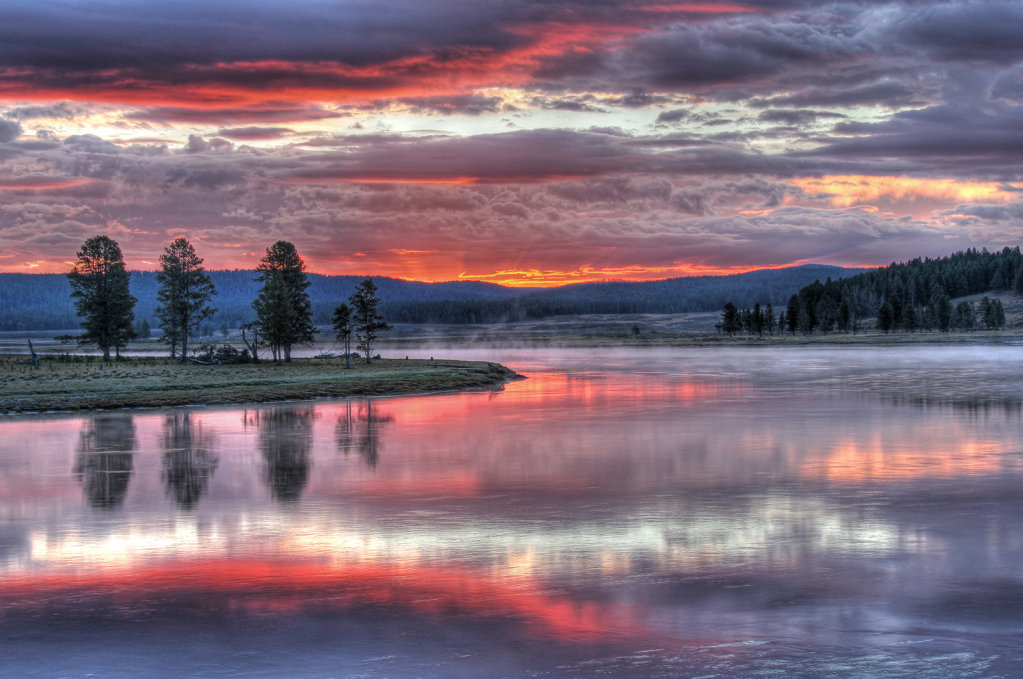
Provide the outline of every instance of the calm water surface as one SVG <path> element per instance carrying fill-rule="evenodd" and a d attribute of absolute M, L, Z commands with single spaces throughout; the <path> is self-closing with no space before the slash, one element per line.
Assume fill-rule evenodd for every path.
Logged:
<path fill-rule="evenodd" d="M 499 391 L 381 399 L 274 404 L 257 407 L 111 411 L 83 417 L 44 416 L 0 419 L 0 675 L 27 677 L 1023 677 L 1023 347 L 967 349 L 702 349 L 624 352 L 488 351 L 483 354 L 530 376 Z"/>

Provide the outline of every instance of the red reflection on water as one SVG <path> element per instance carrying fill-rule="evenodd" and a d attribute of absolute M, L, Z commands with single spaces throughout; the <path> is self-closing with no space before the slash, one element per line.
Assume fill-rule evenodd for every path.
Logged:
<path fill-rule="evenodd" d="M 95 607 L 95 599 L 106 599 L 120 607 L 142 602 L 151 607 L 157 600 L 174 609 L 182 599 L 197 599 L 207 608 L 254 613 L 294 613 L 306 610 L 344 610 L 369 605 L 397 606 L 420 616 L 439 618 L 458 616 L 521 623 L 524 635 L 570 642 L 590 642 L 618 638 L 642 638 L 651 635 L 636 606 L 622 603 L 606 604 L 576 601 L 563 594 L 545 590 L 539 582 L 474 571 L 462 566 L 397 563 L 348 563 L 330 564 L 273 560 L 220 560 L 204 562 L 174 563 L 82 573 L 34 573 L 5 578 L 0 597 L 0 617 L 6 612 L 58 608 L 73 602 Z"/>

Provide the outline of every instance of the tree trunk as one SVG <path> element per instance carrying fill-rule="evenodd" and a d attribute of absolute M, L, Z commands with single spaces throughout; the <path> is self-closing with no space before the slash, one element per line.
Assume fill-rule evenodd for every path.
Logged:
<path fill-rule="evenodd" d="M 187 342 L 188 340 L 187 325 L 182 328 L 181 343 L 182 343 L 181 362 L 183 364 L 187 362 Z"/>
<path fill-rule="evenodd" d="M 283 346 L 284 358 L 285 362 L 291 362 L 291 344 L 287 344 Z"/>
<path fill-rule="evenodd" d="M 254 331 L 253 342 L 250 344 L 247 339 L 245 333 L 245 327 L 241 328 L 243 341 L 250 350 L 252 355 L 252 363 L 259 363 L 258 352 L 257 354 L 258 334 Z"/>
<path fill-rule="evenodd" d="M 104 346 L 103 348 L 102 346 L 103 354 L 103 360 L 105 361 L 109 361 L 110 359 L 110 353 L 109 348 L 108 346 Z"/>

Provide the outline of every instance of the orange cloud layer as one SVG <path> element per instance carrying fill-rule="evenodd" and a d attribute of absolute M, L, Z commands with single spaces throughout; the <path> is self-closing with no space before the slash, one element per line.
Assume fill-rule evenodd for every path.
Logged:
<path fill-rule="evenodd" d="M 881 199 L 896 200 L 930 199 L 958 202 L 993 201 L 1010 201 L 1018 197 L 1014 192 L 1004 190 L 1003 184 L 992 182 L 965 182 L 952 179 L 922 179 L 903 177 L 869 176 L 826 176 L 821 178 L 804 178 L 791 180 L 790 183 L 811 194 L 830 194 L 832 202 L 837 206 L 847 207 Z"/>
<path fill-rule="evenodd" d="M 143 69 L 116 69 L 92 73 L 78 81 L 69 74 L 19 68 L 0 69 L 0 98 L 36 102 L 63 100 L 146 106 L 184 106 L 212 110 L 228 107 L 280 107 L 282 101 L 329 102 L 358 106 L 382 99 L 460 94 L 482 88 L 519 87 L 528 84 L 544 59 L 575 53 L 588 53 L 599 47 L 613 49 L 617 39 L 649 29 L 610 23 L 571 24 L 548 22 L 507 27 L 506 32 L 528 39 L 523 46 L 502 51 L 489 48 L 464 48 L 448 50 L 442 55 L 433 54 L 403 58 L 365 66 L 351 66 L 337 62 L 241 61 L 208 65 L 193 65 L 175 69 L 171 78 L 162 73 L 149 74 Z"/>

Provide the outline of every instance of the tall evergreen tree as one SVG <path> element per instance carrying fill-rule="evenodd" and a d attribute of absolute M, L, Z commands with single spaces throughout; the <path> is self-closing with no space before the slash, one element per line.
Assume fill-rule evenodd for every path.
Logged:
<path fill-rule="evenodd" d="M 160 257 L 161 270 L 155 274 L 158 286 L 156 314 L 164 331 L 164 342 L 171 345 L 171 355 L 173 359 L 176 344 L 181 343 L 181 363 L 187 362 L 188 341 L 195 333 L 200 323 L 217 312 L 209 303 L 216 290 L 209 276 L 202 267 L 203 259 L 198 257 L 192 245 L 183 237 L 178 237 L 168 246 Z"/>
<path fill-rule="evenodd" d="M 343 303 L 335 308 L 332 317 L 332 326 L 335 332 L 335 337 L 338 342 L 341 342 L 344 347 L 346 368 L 351 368 L 350 359 L 350 344 L 353 332 L 352 310 L 347 304 Z"/>
<path fill-rule="evenodd" d="M 894 323 L 893 319 L 894 313 L 892 306 L 889 302 L 885 302 L 878 310 L 876 319 L 878 328 L 882 330 L 887 334 L 894 327 Z"/>
<path fill-rule="evenodd" d="M 134 328 L 134 307 L 137 300 L 130 293 L 129 286 L 130 276 L 125 268 L 121 251 L 117 243 L 106 236 L 96 236 L 86 240 L 77 255 L 78 261 L 68 275 L 77 314 L 84 319 L 81 323 L 84 332 L 74 338 L 80 345 L 95 344 L 103 353 L 104 360 L 110 360 L 110 349 L 114 349 L 118 358 L 120 349 L 136 336 Z"/>
<path fill-rule="evenodd" d="M 377 288 L 371 278 L 366 278 L 357 288 L 355 292 L 349 299 L 354 311 L 354 330 L 357 342 L 357 348 L 362 349 L 366 352 L 366 362 L 371 364 L 373 346 L 378 338 L 379 333 L 391 329 L 391 327 L 378 312 L 378 307 L 382 299 L 376 297 Z"/>
<path fill-rule="evenodd" d="M 903 328 L 911 333 L 915 333 L 915 330 L 919 328 L 920 324 L 920 317 L 916 307 L 911 304 L 908 304 L 902 308 L 902 320 L 901 325 Z"/>
<path fill-rule="evenodd" d="M 843 298 L 837 312 L 837 324 L 839 332 L 848 332 L 851 324 L 851 306 L 847 298 Z"/>
<path fill-rule="evenodd" d="M 307 290 L 310 285 L 305 272 L 305 265 L 292 243 L 281 240 L 269 247 L 257 268 L 259 274 L 256 280 L 263 283 L 265 289 L 274 272 L 280 273 L 286 287 L 292 308 L 292 326 L 281 337 L 281 342 L 278 346 L 282 350 L 285 362 L 291 362 L 291 350 L 294 345 L 308 345 L 313 343 L 316 331 L 312 321 L 312 304 Z M 265 329 L 260 327 L 260 334 L 264 337 L 269 337 Z"/>
<path fill-rule="evenodd" d="M 297 314 L 289 286 L 283 273 L 277 269 L 267 273 L 263 287 L 253 304 L 257 317 L 256 322 L 261 343 L 270 348 L 275 361 L 280 365 L 285 356 L 284 347 L 294 336 L 294 329 L 297 322 Z"/>
<path fill-rule="evenodd" d="M 721 318 L 721 328 L 723 332 L 731 336 L 736 332 L 742 329 L 741 314 L 733 302 L 729 302 L 724 305 Z"/>
<path fill-rule="evenodd" d="M 796 294 L 792 294 L 787 303 L 786 311 L 785 311 L 788 328 L 793 336 L 799 326 L 799 296 Z"/>
<path fill-rule="evenodd" d="M 936 328 L 942 332 L 948 332 L 952 316 L 953 306 L 948 296 L 940 288 L 934 299 Z"/>

